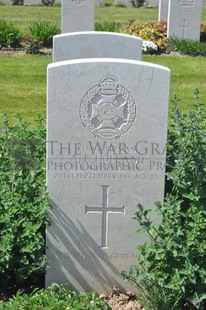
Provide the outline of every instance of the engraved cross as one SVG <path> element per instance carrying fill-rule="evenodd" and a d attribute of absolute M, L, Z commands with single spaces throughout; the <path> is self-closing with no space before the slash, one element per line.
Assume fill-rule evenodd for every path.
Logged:
<path fill-rule="evenodd" d="M 85 205 L 85 214 L 91 213 L 95 214 L 97 213 L 101 213 L 102 215 L 102 229 L 101 240 L 101 248 L 108 248 L 107 244 L 108 230 L 108 214 L 111 213 L 118 213 L 125 214 L 125 208 L 124 206 L 119 208 L 115 207 L 109 207 L 109 191 L 110 185 L 101 185 L 103 193 L 102 194 L 102 207 L 87 207 L 89 206 Z"/>
<path fill-rule="evenodd" d="M 185 40 L 186 36 L 187 28 L 191 28 L 188 26 L 187 27 L 186 19 L 184 19 L 184 25 L 178 27 L 183 29 L 183 37 Z"/>

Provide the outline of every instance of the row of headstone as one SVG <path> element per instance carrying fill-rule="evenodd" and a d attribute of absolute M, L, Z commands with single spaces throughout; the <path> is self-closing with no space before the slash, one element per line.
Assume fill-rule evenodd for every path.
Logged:
<path fill-rule="evenodd" d="M 161 5 L 164 5 L 164 1 L 166 6 L 168 6 L 168 1 L 170 0 L 145 0 L 145 1 L 144 5 L 147 6 L 157 7 L 161 8 Z M 133 5 L 132 0 L 115 0 L 115 4 L 119 4 L 120 3 L 128 7 L 133 7 Z M 205 6 L 206 4 L 206 0 L 200 0 L 200 4 L 202 1 L 202 5 Z M 175 1 L 174 0 L 171 2 L 178 2 L 176 3 L 180 2 L 179 0 Z M 181 1 L 184 2 L 188 2 L 188 1 Z M 189 3 L 190 2 L 192 1 L 189 1 Z"/>
<path fill-rule="evenodd" d="M 199 40 L 200 38 L 201 15 L 202 11 L 202 0 L 180 0 L 176 1 L 172 0 L 160 0 L 159 17 L 159 21 L 167 21 L 167 36 L 172 37 L 188 39 Z"/>
<path fill-rule="evenodd" d="M 42 4 L 42 0 L 24 0 L 24 5 L 40 5 Z M 95 6 L 98 7 L 104 7 L 105 5 L 105 1 L 103 0 L 95 0 Z M 4 5 L 12 5 L 12 0 L 2 0 Z M 55 0 L 55 3 L 61 3 L 61 0 Z M 82 1 L 79 1 L 79 3 L 80 5 Z"/>
<path fill-rule="evenodd" d="M 147 207 L 154 208 L 154 202 L 163 200 L 164 190 L 168 104 L 170 72 L 167 68 L 141 61 L 141 40 L 131 36 L 107 33 L 83 31 L 93 27 L 90 18 L 93 22 L 94 4 L 93 0 L 85 0 L 80 4 L 73 0 L 62 0 L 63 35 L 54 36 L 54 63 L 48 66 L 47 124 L 47 182 L 52 208 L 50 212 L 51 225 L 47 229 L 47 256 L 49 260 L 49 267 L 46 277 L 46 284 L 67 282 L 71 288 L 80 291 L 96 290 L 100 293 L 111 292 L 115 285 L 124 290 L 132 290 L 130 285 L 122 281 L 120 274 L 122 270 L 128 271 L 137 258 L 136 245 L 146 240 L 144 236 L 137 238 L 136 231 L 139 225 L 132 219 L 139 203 Z M 78 32 L 79 26 L 75 19 L 82 23 L 85 28 Z M 69 24 L 65 19 L 70 19 Z"/>
<path fill-rule="evenodd" d="M 128 7 L 134 7 L 133 2 L 132 4 L 132 0 L 115 0 L 115 5 L 120 4 L 122 4 Z M 159 0 L 146 0 L 144 4 L 146 6 L 158 7 L 159 5 Z"/>
<path fill-rule="evenodd" d="M 104 7 L 105 5 L 105 0 L 95 0 L 95 6 L 98 7 Z M 55 0 L 55 3 L 61 3 L 61 0 Z"/>

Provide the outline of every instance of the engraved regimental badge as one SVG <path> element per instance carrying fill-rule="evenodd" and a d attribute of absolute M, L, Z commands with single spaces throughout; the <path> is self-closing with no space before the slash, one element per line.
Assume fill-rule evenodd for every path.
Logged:
<path fill-rule="evenodd" d="M 76 5 L 81 5 L 85 3 L 87 1 L 85 0 L 72 0 L 72 3 Z"/>
<path fill-rule="evenodd" d="M 108 75 L 108 76 L 102 78 L 98 85 L 96 85 L 89 90 L 84 96 L 81 102 L 80 107 L 80 117 L 83 124 L 96 138 L 107 139 L 116 139 L 126 132 L 132 125 L 135 119 L 136 115 L 136 109 L 135 100 L 127 89 L 120 85 L 118 83 L 117 79 L 113 76 Z"/>

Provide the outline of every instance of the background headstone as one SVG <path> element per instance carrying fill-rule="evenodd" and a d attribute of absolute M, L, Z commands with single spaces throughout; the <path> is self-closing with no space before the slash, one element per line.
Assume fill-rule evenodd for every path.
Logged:
<path fill-rule="evenodd" d="M 62 33 L 65 33 L 77 31 L 93 31 L 94 29 L 94 10 L 95 4 L 94 0 L 62 0 L 61 11 L 61 23 Z"/>
<path fill-rule="evenodd" d="M 11 0 L 3 0 L 3 4 L 6 5 L 12 5 L 12 4 Z"/>
<path fill-rule="evenodd" d="M 168 18 L 168 10 L 169 0 L 159 0 L 159 13 L 158 20 L 161 22 L 167 22 Z"/>
<path fill-rule="evenodd" d="M 95 0 L 95 3 L 96 7 L 104 7 L 105 5 L 105 1 L 103 0 Z"/>
<path fill-rule="evenodd" d="M 78 32 L 76 33 L 71 33 L 54 36 L 53 43 L 53 60 L 54 62 L 67 60 L 87 58 L 121 58 L 137 60 L 141 60 L 142 52 L 142 40 L 139 38 L 133 36 L 116 33 L 106 32 Z"/>
<path fill-rule="evenodd" d="M 174 37 L 188 39 L 199 40 L 200 38 L 201 13 L 202 11 L 202 0 L 180 0 L 176 1 L 172 0 L 169 0 L 168 26 L 167 35 L 169 37 Z"/>
<path fill-rule="evenodd" d="M 159 5 L 159 0 L 146 0 L 145 3 L 145 5 L 154 7 L 158 7 Z"/>
<path fill-rule="evenodd" d="M 24 0 L 24 5 L 41 5 L 42 3 L 42 1 L 40 0 Z"/>
<path fill-rule="evenodd" d="M 120 274 L 122 270 L 129 271 L 131 265 L 135 263 L 137 244 L 145 241 L 145 237 L 136 236 L 138 225 L 133 219 L 138 203 L 150 208 L 154 208 L 154 202 L 163 200 L 165 172 L 165 148 L 167 132 L 167 122 L 170 72 L 167 68 L 138 61 L 115 59 L 85 59 L 81 60 L 59 62 L 49 65 L 48 72 L 48 84 L 47 181 L 51 202 L 53 207 L 50 211 L 51 226 L 47 228 L 47 256 L 49 260 L 49 267 L 46 277 L 46 286 L 53 282 L 60 283 L 67 282 L 71 288 L 81 291 L 95 290 L 99 292 L 110 292 L 115 284 L 122 290 L 131 289 L 130 285 L 122 280 Z"/>
<path fill-rule="evenodd" d="M 95 3 L 96 7 L 104 7 L 105 5 L 105 0 L 95 0 Z M 55 3 L 61 3 L 61 0 L 55 0 Z"/>

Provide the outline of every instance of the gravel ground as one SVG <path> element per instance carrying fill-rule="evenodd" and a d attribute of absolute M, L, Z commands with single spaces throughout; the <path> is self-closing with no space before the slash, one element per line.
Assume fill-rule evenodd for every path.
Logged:
<path fill-rule="evenodd" d="M 119 290 L 116 288 L 114 288 L 113 291 L 108 297 L 102 294 L 101 296 L 100 294 L 100 298 L 105 298 L 112 309 L 113 310 L 144 310 L 144 309 L 136 298 L 137 297 L 133 294 L 128 292 L 129 293 L 123 293 Z"/>

